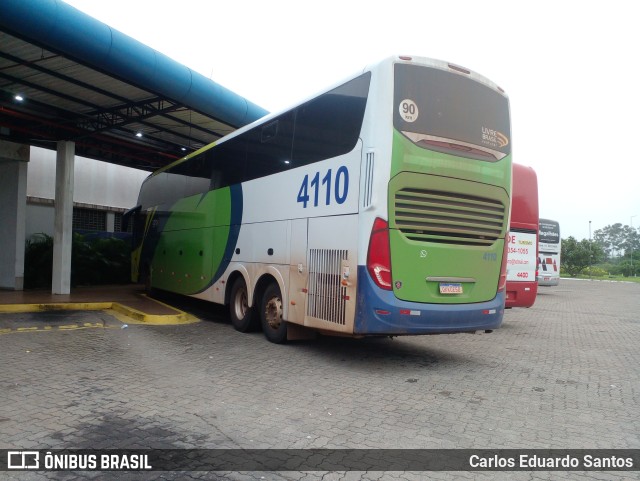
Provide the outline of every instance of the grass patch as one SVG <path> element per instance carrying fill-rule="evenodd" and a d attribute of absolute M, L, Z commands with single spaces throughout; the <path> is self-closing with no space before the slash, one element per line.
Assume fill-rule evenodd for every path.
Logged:
<path fill-rule="evenodd" d="M 608 281 L 629 282 L 640 283 L 640 277 L 632 277 L 616 276 L 612 275 L 608 276 L 591 276 L 581 274 L 574 277 L 571 277 L 563 273 L 562 277 L 568 279 L 586 279 Z"/>

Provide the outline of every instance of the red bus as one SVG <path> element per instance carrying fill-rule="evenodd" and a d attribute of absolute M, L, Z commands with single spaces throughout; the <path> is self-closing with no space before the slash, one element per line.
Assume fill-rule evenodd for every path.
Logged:
<path fill-rule="evenodd" d="M 536 280 L 537 272 L 537 260 L 539 221 L 538 195 L 537 176 L 533 168 L 514 163 L 512 167 L 512 203 L 508 246 L 507 269 L 507 294 L 505 304 L 505 308 L 520 307 L 531 307 L 534 303 L 536 298 L 538 285 Z"/>

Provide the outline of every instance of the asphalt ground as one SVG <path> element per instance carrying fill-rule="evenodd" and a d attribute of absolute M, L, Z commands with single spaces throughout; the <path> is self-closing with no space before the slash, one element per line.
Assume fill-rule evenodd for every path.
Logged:
<path fill-rule="evenodd" d="M 279 345 L 269 344 L 261 333 L 240 334 L 232 329 L 225 309 L 169 296 L 161 299 L 199 318 L 201 322 L 171 325 L 135 324 L 111 311 L 10 312 L 0 315 L 0 449 L 213 449 L 310 448 L 503 449 L 640 449 L 640 284 L 563 280 L 559 287 L 541 289 L 533 308 L 508 310 L 502 327 L 492 333 L 365 339 L 330 338 Z M 615 480 L 640 479 L 640 473 L 627 471 L 433 472 L 209 472 L 0 472 L 0 479 L 180 479 L 267 480 L 576 479 Z"/>

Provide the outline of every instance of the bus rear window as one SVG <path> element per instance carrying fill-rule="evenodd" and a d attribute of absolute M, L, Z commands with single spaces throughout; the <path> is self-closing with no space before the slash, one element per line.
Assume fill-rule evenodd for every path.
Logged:
<path fill-rule="evenodd" d="M 510 126 L 508 98 L 484 84 L 469 77 L 436 68 L 406 64 L 395 64 L 394 109 L 394 127 L 422 148 L 482 160 L 497 160 L 509 154 L 511 149 L 510 140 Z"/>

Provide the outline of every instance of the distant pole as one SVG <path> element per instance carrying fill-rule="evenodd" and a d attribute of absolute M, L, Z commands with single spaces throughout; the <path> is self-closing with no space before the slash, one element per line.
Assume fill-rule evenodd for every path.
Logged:
<path fill-rule="evenodd" d="M 591 237 L 591 221 L 589 221 L 589 279 L 591 279 Z"/>
<path fill-rule="evenodd" d="M 631 272 L 634 277 L 635 277 L 635 274 L 633 266 L 633 233 L 630 245 L 631 253 Z M 630 218 L 630 225 L 633 232 L 633 218 L 637 216 L 636 215 L 632 215 Z"/>

